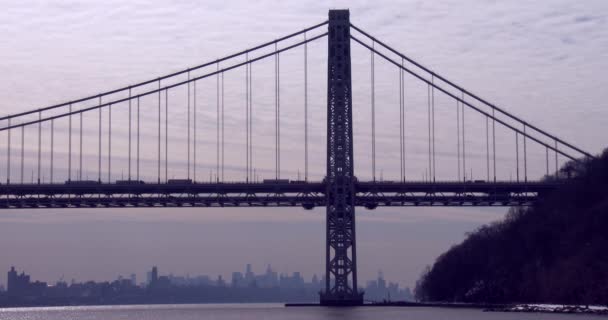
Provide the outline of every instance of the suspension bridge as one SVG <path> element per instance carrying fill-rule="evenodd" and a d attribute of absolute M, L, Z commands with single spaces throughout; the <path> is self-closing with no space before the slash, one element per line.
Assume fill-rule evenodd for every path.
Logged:
<path fill-rule="evenodd" d="M 592 155 L 489 102 L 440 75 L 350 23 L 348 10 L 331 10 L 327 21 L 263 44 L 210 62 L 125 87 L 54 105 L 0 117 L 0 132 L 6 136 L 3 151 L 6 179 L 0 186 L 0 209 L 183 207 L 326 207 L 326 284 L 320 298 L 323 305 L 357 305 L 363 302 L 363 293 L 358 291 L 356 255 L 355 207 L 374 209 L 379 206 L 520 206 L 533 204 L 541 194 L 551 191 L 562 183 L 566 175 L 558 170 L 558 159 L 577 161 Z M 351 46 L 369 52 L 369 100 L 359 103 L 367 107 L 362 122 L 369 124 L 364 151 L 370 165 L 368 174 L 355 175 L 353 100 Z M 326 134 L 322 142 L 311 132 L 310 87 L 310 46 L 327 39 L 326 56 Z M 281 100 L 282 87 L 281 57 L 297 51 L 302 66 L 298 87 L 302 89 L 299 99 Z M 394 110 L 377 105 L 376 59 L 394 72 L 389 84 L 395 89 Z M 448 156 L 436 151 L 439 138 L 435 111 L 440 103 L 442 112 L 456 112 L 451 121 L 456 130 L 448 135 L 454 143 Z M 285 141 L 285 116 L 280 112 L 295 105 L 302 114 L 301 141 Z M 508 180 L 496 162 L 505 162 L 504 157 L 497 157 L 504 135 L 497 140 L 497 128 L 514 140 L 514 148 L 505 152 L 513 158 Z M 285 170 L 281 162 L 294 148 L 281 151 L 282 147 L 295 145 L 299 148 L 298 161 L 303 162 L 303 174 Z M 253 66 L 274 61 L 272 83 L 255 86 Z M 313 177 L 309 163 L 320 156 L 311 148 L 322 143 L 326 146 L 326 170 L 321 177 Z M 231 100 L 224 84 L 227 74 L 241 74 L 242 88 Z M 377 164 L 386 158 L 394 162 L 395 173 L 388 180 Z M 243 117 L 226 119 L 226 104 L 236 100 Z M 470 128 L 471 114 L 481 120 L 482 132 L 465 135 L 465 128 Z M 254 91 L 271 91 L 274 95 L 272 103 L 258 103 Z M 448 157 L 450 177 L 437 170 L 438 158 Z M 421 179 L 412 179 L 411 164 L 416 161 L 425 169 Z M 377 154 L 378 140 L 390 144 L 391 155 Z M 273 120 L 272 128 L 262 133 L 254 129 L 260 121 Z M 187 143 L 185 153 L 176 153 L 174 139 Z M 376 133 L 394 125 L 394 134 L 389 139 Z M 427 118 L 409 126 L 411 114 L 417 112 Z M 182 119 L 168 113 L 182 107 L 187 115 Z M 230 143 L 230 136 L 242 136 L 241 144 Z M 390 112 L 390 125 L 378 117 Z M 239 165 L 226 165 L 227 159 L 238 159 Z M 206 109 L 201 113 L 201 96 L 205 97 Z M 263 106 L 268 107 L 260 118 L 257 114 Z M 472 168 L 482 172 L 474 178 Z M 208 172 L 201 174 L 201 161 Z M 529 168 L 532 157 L 535 162 L 534 170 Z M 412 105 L 424 107 L 414 112 Z M 207 85 L 201 94 L 202 82 Z M 536 156 L 529 155 L 531 147 Z"/>

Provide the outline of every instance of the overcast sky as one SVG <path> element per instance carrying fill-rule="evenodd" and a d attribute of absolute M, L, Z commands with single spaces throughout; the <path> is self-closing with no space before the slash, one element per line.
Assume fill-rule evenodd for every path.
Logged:
<path fill-rule="evenodd" d="M 326 20 L 329 8 L 351 8 L 351 21 L 406 54 L 492 102 L 593 154 L 606 147 L 605 126 L 608 121 L 608 79 L 608 3 L 604 1 L 471 1 L 276 1 L 176 1 L 171 4 L 161 1 L 33 1 L 5 2 L 0 17 L 0 97 L 1 115 L 45 106 L 149 79 L 218 58 Z M 251 262 L 259 273 L 270 263 L 279 272 L 302 271 L 307 279 L 324 269 L 324 210 L 306 211 L 298 209 L 175 209 L 81 210 L 0 211 L 0 272 L 13 265 L 38 279 L 53 282 L 60 278 L 106 280 L 136 272 L 141 280 L 149 267 L 159 265 L 161 273 L 225 275 Z M 425 265 L 477 227 L 501 218 L 507 209 L 461 208 L 453 209 L 397 208 L 372 211 L 359 209 L 357 230 L 360 278 L 371 279 L 381 269 L 389 280 L 412 286 Z M 281 56 L 282 146 L 283 176 L 293 178 L 303 173 L 303 50 L 299 48 Z M 378 109 L 378 174 L 387 179 L 398 177 L 398 72 L 376 57 L 376 101 Z M 262 178 L 273 176 L 274 63 L 270 60 L 254 64 L 254 165 Z M 326 38 L 309 45 L 311 157 L 311 179 L 321 179 L 324 173 Z M 369 53 L 353 43 L 353 89 L 356 175 L 361 178 L 370 178 L 369 131 Z M 244 69 L 226 73 L 226 153 L 227 179 L 242 180 L 244 160 Z M 406 79 L 407 174 L 411 179 L 423 178 L 426 166 L 426 89 L 411 78 Z M 199 111 L 197 181 L 215 174 L 215 78 L 199 81 L 197 97 Z M 455 102 L 437 95 L 437 174 L 444 179 L 456 178 Z M 171 92 L 169 178 L 185 176 L 186 126 L 185 87 Z M 485 119 L 468 113 L 467 124 L 468 170 L 477 178 L 485 178 Z M 155 97 L 142 101 L 143 121 L 142 177 L 151 180 L 156 177 Z M 127 104 L 113 107 L 113 179 L 127 175 Z M 97 179 L 96 117 L 85 116 L 84 177 Z M 514 176 L 513 133 L 498 130 L 498 176 L 506 180 Z M 57 121 L 56 180 L 67 176 L 67 121 Z M 26 129 L 26 180 L 36 177 L 36 128 Z M 544 149 L 530 144 L 530 178 L 538 178 L 545 170 Z M 0 133 L 0 181 L 6 181 L 6 133 Z M 48 151 L 48 125 L 44 125 L 44 149 Z M 108 142 L 104 130 L 103 171 Z M 44 162 L 42 179 L 48 179 L 48 162 Z M 16 147 L 20 133 L 15 131 L 12 142 Z M 18 176 L 18 169 L 11 172 L 13 182 Z M 11 159 L 18 164 L 16 149 Z"/>

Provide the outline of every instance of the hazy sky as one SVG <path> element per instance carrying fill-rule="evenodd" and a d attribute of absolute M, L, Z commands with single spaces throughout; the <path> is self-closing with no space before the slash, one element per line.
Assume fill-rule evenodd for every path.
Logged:
<path fill-rule="evenodd" d="M 594 154 L 606 146 L 605 126 L 608 121 L 607 94 L 608 52 L 608 4 L 604 1 L 479 1 L 295 1 L 167 2 L 135 1 L 33 1 L 5 2 L 0 17 L 0 72 L 1 115 L 41 107 L 148 79 L 214 59 L 326 20 L 329 8 L 350 8 L 352 22 L 408 55 L 485 98 Z M 0 211 L 0 272 L 14 265 L 39 279 L 53 282 L 63 275 L 68 279 L 110 279 L 135 272 L 141 278 L 154 263 L 165 273 L 216 275 L 242 269 L 251 262 L 259 273 L 270 263 L 280 272 L 302 271 L 308 278 L 324 269 L 324 210 L 306 211 L 298 209 L 183 209 L 75 210 Z M 358 211 L 358 248 L 360 278 L 371 279 L 381 268 L 388 279 L 412 286 L 423 267 L 478 226 L 501 218 L 505 209 L 462 209 L 399 208 Z M 281 55 L 283 174 L 294 179 L 303 169 L 302 50 Z M 394 178 L 398 169 L 395 137 L 398 131 L 397 71 L 376 57 L 377 83 L 379 170 L 385 178 Z M 255 165 L 260 175 L 267 178 L 273 170 L 273 61 L 254 64 Z M 310 44 L 310 75 L 311 177 L 319 180 L 324 173 L 326 39 Z M 353 72 L 356 170 L 360 178 L 369 177 L 369 54 L 353 43 Z M 227 179 L 243 179 L 244 70 L 226 73 Z M 410 78 L 406 81 L 408 173 L 414 180 L 423 177 L 426 162 L 425 89 Z M 215 167 L 215 78 L 199 82 L 198 180 L 206 179 Z M 455 103 L 438 95 L 438 174 L 445 179 L 455 178 Z M 171 91 L 170 101 L 178 105 L 170 110 L 170 177 L 183 177 L 185 159 L 185 89 Z M 485 177 L 485 121 L 472 115 L 467 120 L 469 155 L 467 171 L 472 170 L 475 177 Z M 114 179 L 127 173 L 126 103 L 113 108 L 113 129 L 119 128 L 112 143 Z M 144 146 L 142 170 L 146 179 L 155 178 L 155 99 L 143 100 Z M 506 131 L 498 131 L 498 174 L 506 180 L 514 174 L 513 137 Z M 85 174 L 89 178 L 97 178 L 96 118 L 85 118 Z M 27 129 L 26 176 L 29 180 L 35 167 L 36 128 Z M 544 149 L 530 146 L 530 177 L 538 178 L 544 171 Z M 66 121 L 57 123 L 57 162 L 67 159 Z M 6 181 L 6 133 L 0 133 L 0 181 Z M 67 175 L 65 161 L 57 166 L 59 181 Z M 104 171 L 107 142 L 104 134 Z"/>

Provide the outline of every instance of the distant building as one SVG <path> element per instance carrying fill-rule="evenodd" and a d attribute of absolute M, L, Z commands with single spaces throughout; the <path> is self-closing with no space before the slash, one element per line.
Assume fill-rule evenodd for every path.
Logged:
<path fill-rule="evenodd" d="M 30 280 L 30 276 L 24 273 L 18 274 L 13 265 L 10 270 L 7 274 L 7 294 L 12 296 L 23 295 L 21 296 L 32 295 L 37 295 L 43 292 L 47 287 L 47 283 L 38 281 L 31 283 Z"/>

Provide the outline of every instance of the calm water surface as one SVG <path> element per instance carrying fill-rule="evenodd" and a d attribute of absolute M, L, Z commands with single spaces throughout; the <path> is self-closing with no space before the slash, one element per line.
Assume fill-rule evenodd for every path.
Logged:
<path fill-rule="evenodd" d="M 483 312 L 479 310 L 471 309 L 413 308 L 388 307 L 384 308 L 371 307 L 349 308 L 324 308 L 318 307 L 286 308 L 279 304 L 208 304 L 204 305 L 154 305 L 120 306 L 70 307 L 35 308 L 0 309 L 0 320 L 9 319 L 13 320 L 96 319 L 112 320 L 117 319 L 153 320 L 168 319 L 180 320 L 199 319 L 211 319 L 215 320 L 230 319 L 284 319 L 288 320 L 299 319 L 359 319 L 363 320 L 374 319 L 435 320 L 449 319 L 453 320 L 500 319 L 516 319 L 520 320 L 533 319 L 600 319 L 602 316 L 580 315 L 508 313 Z"/>

